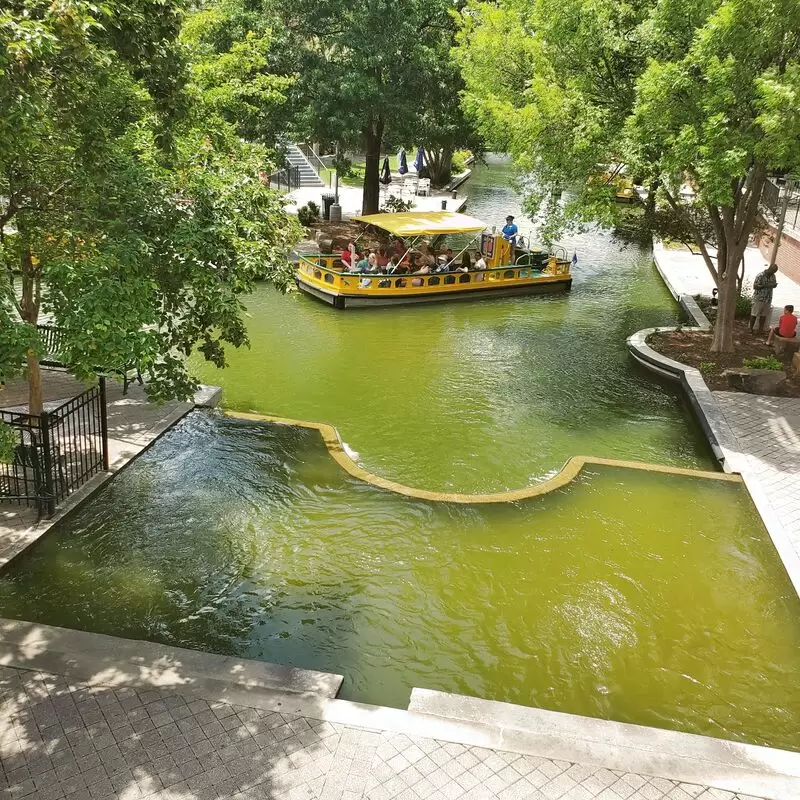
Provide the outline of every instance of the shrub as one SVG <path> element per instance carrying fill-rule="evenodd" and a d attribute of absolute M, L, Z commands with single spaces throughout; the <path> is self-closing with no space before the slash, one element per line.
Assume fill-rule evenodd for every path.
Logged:
<path fill-rule="evenodd" d="M 756 369 L 777 370 L 783 370 L 783 364 L 775 356 L 769 356 L 765 357 L 756 357 L 743 359 L 743 366 L 747 368 Z"/>
<path fill-rule="evenodd" d="M 716 367 L 715 362 L 704 361 L 699 364 L 699 369 L 701 373 L 706 374 L 713 372 Z"/>
<path fill-rule="evenodd" d="M 380 212 L 384 213 L 403 212 L 411 210 L 413 203 L 411 200 L 405 201 L 398 197 L 393 196 L 389 196 L 382 207 L 380 208 Z"/>
<path fill-rule="evenodd" d="M 471 151 L 462 149 L 463 150 L 458 150 L 453 154 L 451 162 L 453 175 L 461 174 L 467 167 L 467 161 L 472 155 Z"/>
<path fill-rule="evenodd" d="M 752 304 L 752 295 L 749 293 L 743 293 L 738 296 L 736 302 L 736 309 L 735 314 L 736 318 L 745 318 L 750 316 Z"/>
<path fill-rule="evenodd" d="M 319 207 L 313 201 L 309 201 L 307 205 L 302 207 L 298 208 L 297 215 L 299 223 L 304 227 L 308 227 L 319 218 Z"/>

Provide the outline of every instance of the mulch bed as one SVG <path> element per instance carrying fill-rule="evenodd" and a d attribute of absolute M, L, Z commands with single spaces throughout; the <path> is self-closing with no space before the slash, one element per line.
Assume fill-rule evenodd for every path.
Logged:
<path fill-rule="evenodd" d="M 726 378 L 722 378 L 722 372 L 727 369 L 738 369 L 743 367 L 743 360 L 755 357 L 768 357 L 774 355 L 773 349 L 765 344 L 766 334 L 755 336 L 750 333 L 748 321 L 743 319 L 737 319 L 734 324 L 735 352 L 730 354 L 717 354 L 710 351 L 712 336 L 711 332 L 691 331 L 656 332 L 648 337 L 648 345 L 658 352 L 672 359 L 700 370 L 708 386 L 713 390 L 732 390 Z M 800 375 L 793 374 L 787 363 L 787 385 L 782 394 L 794 397 L 800 397 Z"/>

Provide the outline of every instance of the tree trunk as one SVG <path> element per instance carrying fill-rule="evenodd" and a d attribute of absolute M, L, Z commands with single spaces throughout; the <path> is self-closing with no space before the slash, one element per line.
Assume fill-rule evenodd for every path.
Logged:
<path fill-rule="evenodd" d="M 370 122 L 363 132 L 365 149 L 365 170 L 362 201 L 362 214 L 372 214 L 378 212 L 380 199 L 380 158 L 382 146 L 382 137 L 384 125 L 383 120 L 379 118 Z"/>
<path fill-rule="evenodd" d="M 23 247 L 20 259 L 22 286 L 22 292 L 20 305 L 23 321 L 35 327 L 38 322 L 40 299 L 40 286 L 39 267 L 35 264 L 29 247 Z M 28 387 L 29 391 L 29 414 L 34 415 L 40 415 L 43 410 L 43 395 L 41 373 L 38 353 L 30 348 L 26 354 Z"/>
<path fill-rule="evenodd" d="M 440 188 L 446 185 L 450 181 L 452 174 L 452 157 L 453 153 L 452 149 L 444 148 L 443 149 L 431 152 L 428 157 L 428 162 L 431 181 L 432 185 L 436 188 Z"/>
<path fill-rule="evenodd" d="M 738 265 L 741 257 L 738 253 L 733 253 L 732 248 L 720 249 L 720 254 L 726 253 L 727 263 L 719 260 L 717 281 L 718 295 L 718 307 L 711 347 L 711 351 L 717 353 L 723 353 L 734 352 L 734 340 L 733 336 L 737 297 L 738 297 L 737 284 Z"/>

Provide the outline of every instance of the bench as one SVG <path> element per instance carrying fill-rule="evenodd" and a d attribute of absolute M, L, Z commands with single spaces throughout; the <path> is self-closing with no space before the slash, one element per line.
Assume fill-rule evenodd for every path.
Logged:
<path fill-rule="evenodd" d="M 63 356 L 64 349 L 63 344 L 63 331 L 55 326 L 43 325 L 37 325 L 37 329 L 44 346 L 44 355 L 38 362 L 43 366 L 61 368 L 66 368 L 66 362 Z M 94 366 L 94 370 L 99 374 L 108 375 L 115 375 L 123 379 L 123 396 L 127 395 L 128 388 L 134 380 L 143 386 L 143 379 L 137 367 L 131 366 L 124 369 L 109 369 L 105 367 Z"/>

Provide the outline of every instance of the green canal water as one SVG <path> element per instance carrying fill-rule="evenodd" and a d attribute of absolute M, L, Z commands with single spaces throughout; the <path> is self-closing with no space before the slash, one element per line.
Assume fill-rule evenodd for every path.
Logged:
<path fill-rule="evenodd" d="M 800 659 L 799 605 L 741 485 L 613 468 L 592 468 L 567 488 L 530 502 L 475 507 L 421 502 L 385 492 L 352 479 L 332 461 L 315 431 L 243 422 L 197 412 L 13 564 L 0 581 L 1 615 L 336 672 L 345 676 L 341 697 L 404 707 L 413 685 L 595 716 L 788 747 L 796 746 L 799 715 L 796 681 Z"/>
<path fill-rule="evenodd" d="M 342 697 L 404 708 L 415 686 L 799 750 L 800 603 L 741 484 L 596 466 L 562 490 L 523 503 L 473 506 L 418 502 L 357 481 L 334 464 L 315 431 L 194 413 L 0 574 L 0 615 L 343 673 Z M 386 477 L 426 489 L 485 492 L 524 486 L 552 474 L 572 455 L 582 454 L 713 469 L 711 456 L 680 394 L 634 366 L 623 343 L 638 328 L 676 323 L 678 312 L 652 267 L 649 249 L 622 248 L 607 235 L 592 231 L 565 242 L 579 257 L 572 294 L 342 313 L 307 298 L 261 288 L 248 300 L 251 349 L 229 352 L 230 368 L 222 372 L 197 363 L 202 380 L 224 386 L 226 403 L 234 408 L 335 424 L 363 467 Z M 507 166 L 479 167 L 469 185 L 469 211 L 493 225 L 519 209 Z"/>
<path fill-rule="evenodd" d="M 578 256 L 572 292 L 559 295 L 340 312 L 302 294 L 283 296 L 264 286 L 248 301 L 251 348 L 228 351 L 229 367 L 222 371 L 197 362 L 202 381 L 224 387 L 225 404 L 234 409 L 332 423 L 368 470 L 409 485 L 438 490 L 485 492 L 526 486 L 557 470 L 573 454 L 609 457 L 712 469 L 711 455 L 678 390 L 660 384 L 632 361 L 623 342 L 629 334 L 646 327 L 677 324 L 679 312 L 654 268 L 650 248 L 623 248 L 608 235 L 593 232 L 565 242 Z M 479 167 L 468 185 L 468 211 L 490 224 L 502 222 L 507 213 L 521 213 L 508 166 Z"/>

